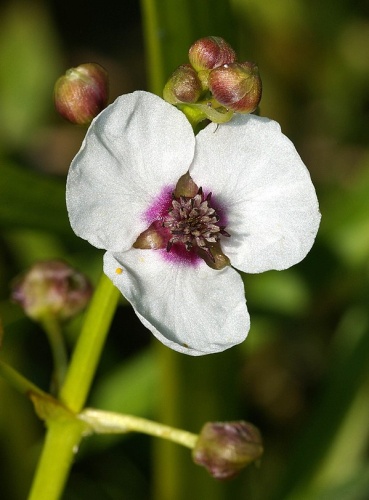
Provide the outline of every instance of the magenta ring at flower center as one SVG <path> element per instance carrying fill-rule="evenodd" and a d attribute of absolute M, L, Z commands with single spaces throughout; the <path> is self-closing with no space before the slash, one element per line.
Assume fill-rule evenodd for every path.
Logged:
<path fill-rule="evenodd" d="M 172 236 L 171 231 L 162 225 L 166 219 L 170 210 L 172 209 L 173 193 L 176 186 L 166 186 L 160 193 L 146 211 L 144 212 L 143 217 L 148 227 L 154 223 L 155 230 L 161 234 L 165 240 L 169 241 Z M 170 262 L 174 262 L 187 265 L 196 266 L 205 261 L 199 257 L 195 251 L 187 250 L 182 243 L 174 243 L 170 248 L 170 252 L 165 249 L 154 250 L 160 252 L 164 260 Z M 217 201 L 212 193 L 211 202 L 211 206 L 216 212 L 219 218 L 219 226 L 226 227 L 226 221 L 225 210 Z M 203 188 L 205 196 L 212 191 Z"/>

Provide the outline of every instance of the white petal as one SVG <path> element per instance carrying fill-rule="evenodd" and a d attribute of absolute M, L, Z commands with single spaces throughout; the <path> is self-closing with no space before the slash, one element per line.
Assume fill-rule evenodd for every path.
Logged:
<path fill-rule="evenodd" d="M 222 249 L 230 259 L 233 266 L 245 272 L 255 273 L 273 269 L 281 270 L 290 267 L 303 259 L 312 247 L 319 226 L 320 218 L 317 198 L 309 173 L 290 140 L 282 134 L 279 125 L 271 120 L 250 115 L 238 115 L 229 123 L 218 126 L 211 124 L 198 134 L 194 163 L 190 170 L 194 181 L 206 190 L 213 192 L 213 198 L 223 207 L 227 224 L 226 229 L 232 237 L 222 239 Z"/>
<path fill-rule="evenodd" d="M 140 233 L 145 230 L 152 221 L 147 210 L 160 206 L 160 196 L 174 188 L 178 178 L 186 172 L 193 158 L 195 141 L 191 126 L 182 113 L 155 95 L 140 91 L 120 97 L 94 120 L 89 129 L 80 151 L 72 162 L 67 183 L 67 206 L 72 227 L 76 234 L 87 240 L 96 247 L 114 251 L 121 251 L 130 248 Z"/>
<path fill-rule="evenodd" d="M 250 324 L 246 304 L 242 280 L 236 271 L 230 267 L 217 271 L 211 269 L 201 260 L 196 266 L 166 261 L 162 251 L 142 250 L 133 249 L 123 253 L 117 254 L 106 253 L 104 259 L 104 271 L 122 293 L 132 304 L 136 313 L 144 325 L 163 343 L 176 351 L 195 356 L 223 351 L 244 340 L 248 332 Z"/>

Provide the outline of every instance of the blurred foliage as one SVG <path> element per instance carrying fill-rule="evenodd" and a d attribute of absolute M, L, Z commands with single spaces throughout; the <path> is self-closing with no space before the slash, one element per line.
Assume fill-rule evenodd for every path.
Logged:
<path fill-rule="evenodd" d="M 305 261 L 290 270 L 243 277 L 252 323 L 247 341 L 232 352 L 198 360 L 178 357 L 177 374 L 162 365 L 149 335 L 123 300 L 118 309 L 89 402 L 98 407 L 152 417 L 165 414 L 166 402 L 161 392 L 167 385 L 177 399 L 177 410 L 168 409 L 166 417 L 196 432 L 207 419 L 244 418 L 257 424 L 265 438 L 265 455 L 259 468 L 250 468 L 228 487 L 214 482 L 190 462 L 188 450 L 181 450 L 183 497 L 216 499 L 227 498 L 310 500 L 366 500 L 369 488 L 369 307 L 369 152 L 368 131 L 369 109 L 369 14 L 366 2 L 342 0 L 264 0 L 200 1 L 170 0 L 159 2 L 159 37 L 166 74 L 185 60 L 187 47 L 200 35 L 222 35 L 238 47 L 241 58 L 258 62 L 265 88 L 260 113 L 280 122 L 285 133 L 290 136 L 310 170 L 321 203 L 322 225 L 315 245 Z M 56 116 L 52 103 L 52 83 L 67 67 L 94 60 L 107 68 L 112 79 L 111 97 L 148 86 L 143 37 L 143 22 L 138 2 L 111 0 L 103 7 L 78 1 L 6 1 L 0 8 L 0 315 L 4 329 L 1 357 L 47 391 L 52 367 L 44 333 L 9 301 L 9 282 L 34 260 L 59 257 L 73 263 L 96 281 L 101 269 L 101 253 L 74 236 L 68 224 L 64 200 L 64 184 L 69 162 L 78 149 L 84 133 Z M 151 458 L 156 452 L 148 438 L 141 436 L 111 439 L 103 436 L 91 438 L 82 444 L 64 498 L 133 499 L 149 498 L 154 481 L 169 481 L 170 470 L 158 470 Z M 25 499 L 45 431 L 28 402 L 0 380 L 0 421 L 1 497 L 7 500 Z M 69 348 L 73 345 L 82 318 L 78 318 L 69 325 L 66 332 Z"/>

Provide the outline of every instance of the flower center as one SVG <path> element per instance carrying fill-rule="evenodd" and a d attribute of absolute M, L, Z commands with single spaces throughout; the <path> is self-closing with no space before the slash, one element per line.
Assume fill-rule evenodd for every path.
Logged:
<path fill-rule="evenodd" d="M 172 235 L 168 241 L 166 249 L 168 253 L 175 243 L 183 244 L 187 251 L 194 250 L 201 250 L 205 252 L 212 261 L 214 261 L 214 257 L 210 249 L 214 247 L 220 239 L 220 235 L 229 237 L 230 236 L 225 230 L 224 226 L 219 226 L 219 217 L 214 209 L 210 204 L 212 192 L 205 196 L 200 186 L 195 196 L 191 197 L 173 195 L 172 205 L 163 221 L 163 226 L 167 228 Z"/>

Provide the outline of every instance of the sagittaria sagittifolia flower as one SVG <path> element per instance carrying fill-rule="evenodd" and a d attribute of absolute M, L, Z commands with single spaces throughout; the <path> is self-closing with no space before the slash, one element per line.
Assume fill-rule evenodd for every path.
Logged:
<path fill-rule="evenodd" d="M 180 352 L 192 355 L 201 355 L 222 351 L 244 341 L 250 326 L 242 279 L 235 269 L 249 273 L 286 269 L 302 260 L 311 249 L 320 221 L 317 198 L 309 173 L 289 139 L 281 133 L 280 126 L 272 120 L 251 115 L 237 115 L 228 123 L 220 125 L 210 124 L 196 136 L 185 116 L 176 108 L 151 93 L 139 91 L 120 97 L 95 118 L 90 127 L 80 150 L 71 165 L 67 183 L 67 205 L 71 224 L 75 233 L 96 247 L 105 249 L 104 271 L 129 301 L 143 324 L 164 344 Z M 211 266 L 221 255 L 230 265 Z"/>

